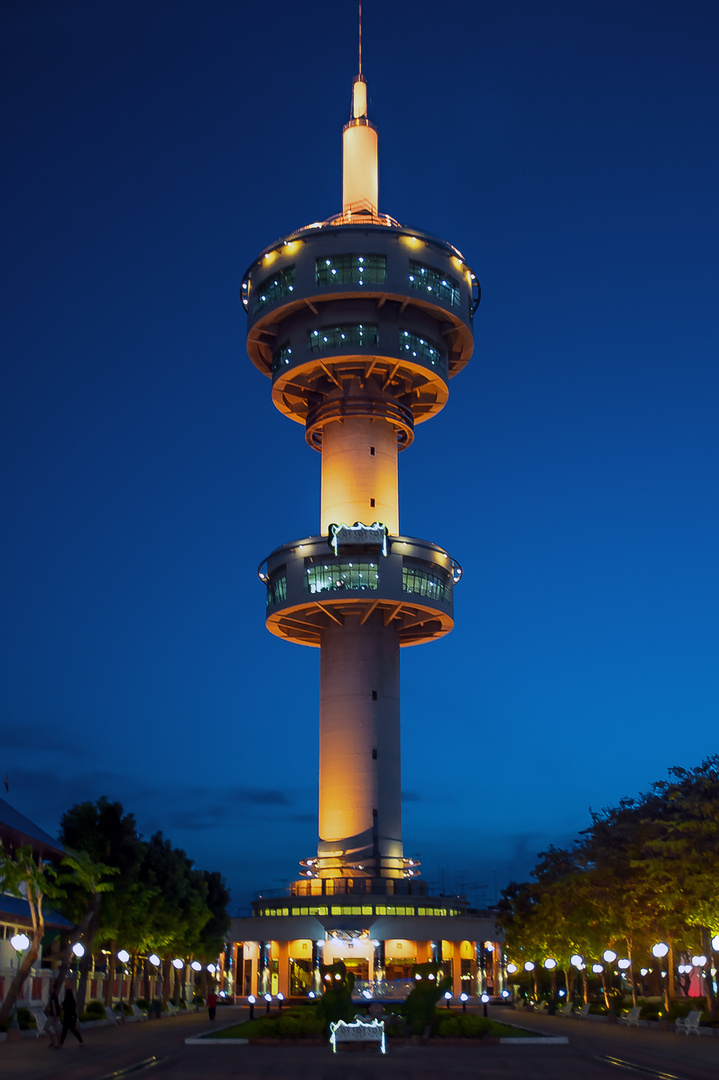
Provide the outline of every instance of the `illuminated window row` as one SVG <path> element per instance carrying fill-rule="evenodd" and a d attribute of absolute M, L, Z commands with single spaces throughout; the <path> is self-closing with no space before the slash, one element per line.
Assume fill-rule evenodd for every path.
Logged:
<path fill-rule="evenodd" d="M 449 576 L 438 568 L 432 571 L 405 564 L 402 571 L 402 583 L 404 592 L 430 598 L 436 600 L 448 601 L 451 597 Z"/>
<path fill-rule="evenodd" d="M 454 307 L 459 307 L 461 298 L 459 282 L 454 278 L 418 261 L 410 260 L 409 267 L 409 282 L 412 289 L 429 294 L 434 298 Z"/>
<path fill-rule="evenodd" d="M 315 276 L 317 286 L 324 286 L 336 284 L 386 284 L 386 256 L 377 254 L 363 255 L 345 254 L 315 259 Z"/>
<path fill-rule="evenodd" d="M 286 601 L 287 597 L 287 580 L 285 570 L 274 574 L 267 584 L 267 606 Z"/>
<path fill-rule="evenodd" d="M 252 311 L 255 315 L 267 306 L 272 304 L 294 291 L 295 281 L 295 269 L 293 265 L 271 275 L 255 288 Z"/>
<path fill-rule="evenodd" d="M 379 572 L 376 562 L 352 560 L 343 560 L 326 564 L 309 565 L 306 569 L 306 589 L 312 594 L 330 591 L 339 591 L 346 590 L 359 591 L 374 590 L 378 589 Z"/>
<path fill-rule="evenodd" d="M 414 333 L 405 330 L 400 332 L 400 352 L 404 352 L 413 358 L 417 358 L 437 367 L 441 366 L 443 358 L 440 350 L 436 345 Z"/>
<path fill-rule="evenodd" d="M 352 346 L 368 348 L 376 347 L 378 343 L 378 325 L 358 324 L 344 324 L 337 326 L 326 327 L 308 332 L 309 346 L 310 352 L 319 352 Z"/>
<path fill-rule="evenodd" d="M 289 907 L 277 907 L 262 909 L 263 916 L 279 917 L 286 916 L 291 914 L 303 916 L 310 915 L 324 916 L 330 915 L 358 916 L 362 915 L 433 916 L 439 917 L 456 916 L 462 913 L 457 909 L 435 908 L 410 906 L 370 905 L 332 905 L 330 909 L 326 906 L 293 907 L 290 911 Z"/>

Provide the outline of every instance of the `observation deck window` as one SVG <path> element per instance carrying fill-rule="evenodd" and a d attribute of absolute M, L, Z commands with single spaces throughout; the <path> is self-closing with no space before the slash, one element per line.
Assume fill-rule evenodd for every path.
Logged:
<path fill-rule="evenodd" d="M 367 348 L 372 348 L 378 346 L 378 326 L 367 324 L 345 324 L 341 325 L 326 327 L 307 332 L 310 351 L 315 352 L 329 351 L 338 348 L 349 348 L 356 346 Z"/>
<path fill-rule="evenodd" d="M 282 369 L 290 365 L 292 358 L 292 349 L 289 342 L 285 342 L 273 353 L 272 366 L 272 370 L 273 374 Z"/>
<path fill-rule="evenodd" d="M 439 369 L 445 367 L 443 354 L 438 345 L 408 330 L 400 330 L 399 338 L 401 352 L 413 358 L 417 358 Z"/>
<path fill-rule="evenodd" d="M 402 584 L 404 592 L 446 602 L 450 600 L 451 594 L 450 575 L 440 567 L 430 563 L 425 563 L 418 560 L 405 559 L 402 571 Z"/>
<path fill-rule="evenodd" d="M 331 591 L 360 591 L 377 590 L 379 581 L 379 568 L 377 562 L 367 560 L 344 559 L 313 564 L 306 562 L 306 587 L 308 592 L 315 594 Z"/>
<path fill-rule="evenodd" d="M 254 301 L 252 307 L 253 314 L 256 314 L 275 302 L 294 291 L 295 279 L 295 266 L 292 265 L 265 278 L 254 290 Z"/>
<path fill-rule="evenodd" d="M 325 286 L 337 284 L 386 284 L 386 256 L 377 254 L 360 255 L 354 254 L 344 254 L 315 259 L 315 277 L 317 286 Z"/>
<path fill-rule="evenodd" d="M 266 598 L 267 608 L 271 605 L 286 601 L 287 597 L 287 585 L 286 568 L 283 566 L 273 573 L 267 583 L 267 594 Z"/>
<path fill-rule="evenodd" d="M 409 261 L 409 282 L 412 289 L 428 294 L 446 304 L 459 308 L 461 301 L 460 285 L 456 279 L 430 266 L 414 260 Z"/>

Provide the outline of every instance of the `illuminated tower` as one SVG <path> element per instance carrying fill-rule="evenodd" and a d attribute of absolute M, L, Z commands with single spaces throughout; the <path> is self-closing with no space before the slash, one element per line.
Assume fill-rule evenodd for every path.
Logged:
<path fill-rule="evenodd" d="M 343 131 L 343 212 L 293 232 L 262 251 L 242 281 L 242 300 L 248 315 L 247 351 L 254 365 L 271 380 L 273 402 L 282 414 L 305 427 L 305 440 L 321 454 L 321 518 L 318 534 L 280 546 L 265 559 L 259 573 L 267 589 L 267 628 L 279 638 L 321 649 L 320 702 L 319 838 L 316 856 L 302 861 L 301 880 L 293 883 L 292 895 L 378 894 L 423 895 L 418 865 L 403 855 L 401 812 L 399 658 L 401 647 L 429 643 L 453 629 L 453 590 L 462 572 L 457 562 L 437 544 L 402 534 L 399 523 L 398 452 L 412 445 L 416 426 L 434 417 L 447 403 L 449 382 L 467 363 L 473 352 L 472 322 L 480 287 L 458 249 L 443 241 L 404 226 L 378 210 L 377 132 L 367 115 L 367 86 L 361 70 L 353 85 L 351 116 Z"/>

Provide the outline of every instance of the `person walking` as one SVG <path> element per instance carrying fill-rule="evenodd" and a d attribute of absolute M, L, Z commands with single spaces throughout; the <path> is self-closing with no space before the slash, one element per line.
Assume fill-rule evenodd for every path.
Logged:
<path fill-rule="evenodd" d="M 46 1021 L 44 1030 L 48 1035 L 50 1042 L 49 1048 L 60 1049 L 60 1034 L 61 1030 L 60 1015 L 60 1005 L 56 990 L 53 983 L 51 982 L 48 1002 L 45 1009 Z"/>
<path fill-rule="evenodd" d="M 62 1005 L 63 1016 L 62 1027 L 62 1033 L 60 1041 L 60 1049 L 65 1040 L 68 1030 L 72 1032 L 78 1040 L 81 1046 L 85 1045 L 77 1026 L 77 1007 L 72 989 L 68 987 L 65 993 Z"/>
<path fill-rule="evenodd" d="M 210 1021 L 214 1022 L 216 1014 L 217 1002 L 217 996 L 213 989 L 208 993 L 207 1000 L 208 1012 Z"/>

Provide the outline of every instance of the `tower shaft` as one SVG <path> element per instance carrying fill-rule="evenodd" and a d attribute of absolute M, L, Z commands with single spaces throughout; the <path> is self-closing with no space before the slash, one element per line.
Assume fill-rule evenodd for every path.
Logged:
<path fill-rule="evenodd" d="M 324 427 L 322 445 L 321 514 L 320 532 L 326 534 L 332 523 L 383 522 L 391 535 L 399 535 L 398 462 L 397 434 L 387 420 L 358 416 L 345 418 L 342 422 L 328 424 Z"/>
<path fill-rule="evenodd" d="M 402 876 L 399 652 L 399 637 L 393 625 L 385 626 L 380 612 L 365 619 L 359 614 L 346 618 L 343 626 L 333 624 L 324 631 L 321 644 L 319 822 L 318 869 L 320 877 L 349 876 L 365 877 Z"/>

